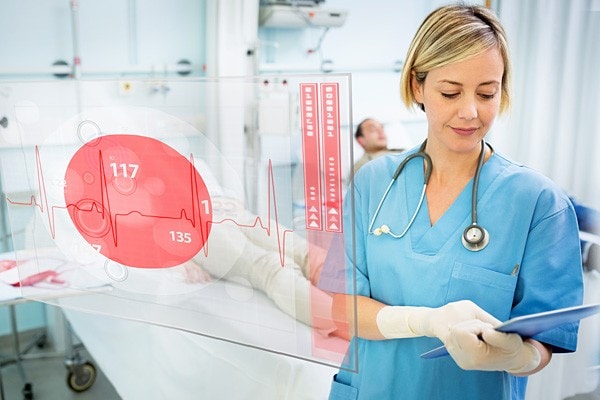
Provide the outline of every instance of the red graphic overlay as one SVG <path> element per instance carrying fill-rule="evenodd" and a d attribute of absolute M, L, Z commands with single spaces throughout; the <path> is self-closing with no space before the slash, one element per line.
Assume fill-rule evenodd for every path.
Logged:
<path fill-rule="evenodd" d="M 306 229 L 323 230 L 322 211 L 321 176 L 320 171 L 320 142 L 318 98 L 318 87 L 316 83 L 300 83 L 300 110 L 302 130 L 304 177 L 304 188 L 306 212 Z"/>
<path fill-rule="evenodd" d="M 200 186 L 192 191 L 197 194 L 189 200 L 195 204 L 201 204 L 202 209 L 210 211 L 202 217 L 188 219 L 189 224 L 198 219 L 203 224 L 197 228 L 205 228 L 203 234 L 204 241 L 203 254 L 208 257 L 209 242 L 207 240 L 210 229 L 214 225 L 232 223 L 243 229 L 261 229 L 269 237 L 276 235 L 281 268 L 285 266 L 285 258 L 287 238 L 294 230 L 286 229 L 279 223 L 278 209 L 272 163 L 270 159 L 268 164 L 267 207 L 266 221 L 257 215 L 250 221 L 244 216 L 244 222 L 240 222 L 235 219 L 241 216 L 236 212 L 230 213 L 227 206 L 222 199 L 209 199 L 207 194 L 204 201 L 198 193 L 204 191 L 204 187 Z M 74 209 L 68 215 L 78 218 L 75 226 L 80 225 L 88 231 L 87 236 L 94 237 L 113 226 L 114 236 L 113 241 L 120 240 L 121 236 L 117 237 L 117 216 L 122 224 L 124 215 L 115 215 L 110 219 L 112 213 L 106 212 L 107 221 L 90 219 L 81 224 L 81 219 L 85 211 L 89 212 L 107 209 L 101 201 L 90 200 L 87 208 L 79 209 L 76 203 L 68 203 L 64 206 L 50 204 L 48 197 L 39 148 L 36 146 L 35 151 L 37 186 L 39 194 L 39 199 L 33 196 L 27 201 L 16 201 L 7 197 L 7 202 L 12 205 L 23 206 L 32 206 L 38 208 L 41 213 L 46 215 L 51 237 L 56 240 L 56 229 L 55 216 L 57 210 Z M 96 169 L 100 169 L 99 154 L 88 153 L 92 161 L 96 161 Z M 229 215 L 222 219 L 211 220 L 215 211 Z M 86 173 L 81 180 L 88 180 L 88 184 L 94 181 L 94 176 Z M 88 240 L 98 251 L 102 246 L 96 240 Z M 117 173 L 121 172 L 123 167 L 127 170 L 127 166 L 108 165 L 114 174 L 114 167 L 119 167 Z M 146 217 L 174 219 L 168 216 L 157 215 L 150 215 Z M 106 183 L 109 179 L 104 179 L 105 185 L 101 193 L 109 193 Z M 129 188 L 131 191 L 132 185 L 128 186 L 121 181 L 121 190 Z M 180 215 L 184 216 L 188 214 L 185 208 L 180 208 Z M 174 236 L 186 241 L 186 233 Z M 193 156 L 190 154 L 190 162 L 186 167 L 193 166 Z M 71 192 L 75 191 L 74 187 L 82 182 L 71 184 Z M 187 199 L 179 199 L 178 203 L 187 202 Z M 106 203 L 111 204 L 111 198 L 106 198 Z M 6 267 L 0 263 L 0 272 Z M 109 140 L 110 136 L 103 136 L 103 140 Z M 80 203 L 87 203 L 81 199 L 75 199 Z M 162 265 L 158 267 L 169 267 L 173 265 Z M 133 210 L 127 214 L 132 214 L 137 211 Z M 201 182 L 196 175 L 195 180 Z M 136 171 L 135 179 L 139 178 Z M 84 191 L 83 187 L 79 192 Z M 192 210 L 197 208 L 192 206 Z M 170 238 L 174 238 L 170 233 Z"/>
<path fill-rule="evenodd" d="M 195 256 L 202 248 L 209 236 L 212 214 L 210 197 L 204 182 L 194 166 L 192 157 L 188 160 L 171 147 L 155 139 L 142 136 L 117 134 L 104 136 L 81 147 L 72 158 L 66 170 L 64 195 L 68 213 L 78 231 L 91 245 L 108 258 L 127 266 L 142 268 L 161 268 L 179 265 Z"/>
<path fill-rule="evenodd" d="M 267 208 L 266 224 L 260 216 L 256 216 L 253 220 L 248 223 L 240 223 L 233 218 L 224 218 L 220 220 L 215 220 L 212 225 L 228 223 L 232 223 L 241 228 L 249 228 L 253 229 L 258 227 L 264 231 L 269 238 L 274 233 L 277 239 L 277 245 L 279 253 L 279 261 L 282 268 L 285 266 L 286 240 L 288 235 L 293 234 L 293 230 L 284 228 L 279 222 L 275 183 L 273 172 L 272 160 L 268 161 Z M 215 208 L 214 206 L 215 214 L 218 210 L 220 201 L 218 198 L 214 200 Z M 208 256 L 210 244 L 207 244 L 204 254 Z M 236 243 L 232 243 L 232 246 L 239 245 Z M 273 209 L 273 217 L 270 210 Z M 273 232 L 273 222 L 275 232 Z"/>
<path fill-rule="evenodd" d="M 325 198 L 325 203 L 326 207 L 325 214 L 325 230 L 331 232 L 342 232 L 342 220 L 341 216 L 342 208 L 342 186 L 340 136 L 339 93 L 339 88 L 337 83 L 321 83 L 321 114 L 323 153 L 323 167 Z"/>

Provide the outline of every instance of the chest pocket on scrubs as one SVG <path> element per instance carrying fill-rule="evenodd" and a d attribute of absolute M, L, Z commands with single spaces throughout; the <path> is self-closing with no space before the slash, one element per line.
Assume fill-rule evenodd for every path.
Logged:
<path fill-rule="evenodd" d="M 489 313 L 493 315 L 499 320 L 503 321 L 509 318 L 517 280 L 517 275 L 507 274 L 477 266 L 470 265 L 456 262 L 453 267 L 447 294 L 446 302 L 451 302 L 461 300 L 470 300 Z"/>

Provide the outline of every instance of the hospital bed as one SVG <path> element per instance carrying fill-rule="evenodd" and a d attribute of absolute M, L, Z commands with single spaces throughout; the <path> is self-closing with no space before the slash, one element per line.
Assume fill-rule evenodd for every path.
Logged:
<path fill-rule="evenodd" d="M 0 354 L 0 400 L 5 400 L 5 394 L 2 376 L 2 367 L 15 364 L 22 382 L 21 392 L 25 400 L 34 399 L 34 383 L 29 379 L 25 366 L 26 360 L 36 359 L 62 357 L 67 371 L 66 381 L 69 388 L 75 392 L 84 392 L 94 385 L 97 374 L 96 368 L 93 363 L 83 358 L 79 352 L 83 346 L 81 342 L 76 342 L 71 328 L 66 320 L 62 320 L 64 327 L 65 351 L 50 350 L 29 354 L 36 347 L 42 349 L 47 345 L 48 337 L 48 325 L 26 343 L 22 343 L 18 326 L 16 309 L 17 305 L 26 303 L 30 300 L 21 296 L 20 291 L 16 288 L 6 284 L 0 280 L 0 306 L 8 307 L 10 324 L 10 336 L 12 340 L 12 352 L 8 354 Z"/>
<path fill-rule="evenodd" d="M 331 379 L 336 370 L 334 367 L 227 341 L 201 335 L 188 331 L 96 314 L 87 313 L 66 309 L 65 314 L 77 335 L 83 340 L 87 349 L 123 399 L 155 399 L 176 398 L 180 399 L 203 398 L 253 399 L 322 399 L 327 397 Z M 255 301 L 273 308 L 264 294 L 254 292 Z M 285 321 L 292 318 L 274 308 L 270 317 Z M 310 335 L 310 327 L 301 326 L 297 336 Z M 241 336 L 252 336 L 252 332 L 236 332 Z M 229 329 L 238 330 L 239 326 L 232 324 Z M 219 281 L 218 286 L 229 285 Z"/>
<path fill-rule="evenodd" d="M 201 283 L 189 284 L 198 288 L 182 293 L 157 295 L 153 304 L 143 293 L 126 292 L 106 285 L 93 286 L 77 279 L 86 278 L 67 262 L 57 266 L 56 270 L 69 285 L 53 287 L 51 283 L 44 284 L 46 291 L 41 290 L 39 299 L 61 307 L 70 326 L 123 399 L 197 398 L 199 392 L 203 398 L 260 399 L 318 399 L 326 397 L 331 379 L 340 362 L 334 358 L 324 359 L 322 353 L 311 358 L 310 349 L 314 331 L 282 311 L 263 293 L 245 285 L 228 280 L 216 280 L 205 286 Z M 37 263 L 43 266 L 52 266 L 62 255 L 53 248 L 35 250 Z M 168 287 L 160 284 L 177 278 L 176 271 L 156 271 L 162 279 L 153 289 L 158 293 Z M 335 356 L 340 358 L 348 344 L 342 338 L 326 338 L 339 350 Z M 36 299 L 35 288 L 24 288 L 28 300 Z M 86 373 L 86 364 L 74 364 L 72 370 Z M 140 285 L 140 277 L 136 280 L 135 271 L 130 271 L 130 278 Z M 75 375 L 73 378 L 76 384 L 83 381 Z M 170 289 L 188 284 L 181 282 Z"/>

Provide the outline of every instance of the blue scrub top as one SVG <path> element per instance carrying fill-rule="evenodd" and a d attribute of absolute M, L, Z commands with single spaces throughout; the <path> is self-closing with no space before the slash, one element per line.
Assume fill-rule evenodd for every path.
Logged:
<path fill-rule="evenodd" d="M 496 153 L 489 158 L 481 170 L 477 199 L 478 223 L 489 232 L 490 242 L 486 248 L 478 252 L 467 251 L 461 243 L 462 232 L 471 222 L 472 180 L 441 218 L 431 227 L 426 200 L 408 232 L 401 240 L 387 235 L 376 236 L 367 232 L 375 211 L 398 165 L 415 148 L 405 153 L 384 156 L 365 165 L 355 176 L 354 203 L 347 198 L 345 204 L 345 227 L 354 227 L 355 241 L 353 246 L 353 229 L 346 229 L 346 293 L 371 297 L 385 304 L 436 307 L 458 300 L 469 299 L 500 320 L 581 304 L 583 295 L 582 268 L 576 215 L 568 197 L 547 178 L 529 168 L 519 165 Z M 354 338 L 351 342 L 344 366 L 334 378 L 330 399 L 490 399 L 524 399 L 526 378 L 518 378 L 504 372 L 464 371 L 457 366 L 451 357 L 422 360 L 420 354 L 441 344 L 437 338 L 415 338 L 376 341 Z M 404 230 L 417 207 L 423 186 L 423 162 L 419 157 L 409 162 L 391 189 L 372 228 L 387 224 L 396 235 Z M 569 324 L 535 336 L 536 340 L 551 345 L 555 352 L 568 352 L 576 349 L 578 324 Z M 338 284 L 325 285 L 324 289 L 340 292 Z"/>

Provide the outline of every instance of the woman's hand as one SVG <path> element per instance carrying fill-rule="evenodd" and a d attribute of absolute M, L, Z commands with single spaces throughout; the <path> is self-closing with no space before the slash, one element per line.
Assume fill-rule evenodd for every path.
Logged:
<path fill-rule="evenodd" d="M 438 308 L 407 306 L 385 306 L 377 312 L 376 320 L 379 331 L 383 337 L 388 339 L 424 336 L 437 337 L 445 343 L 448 335 L 453 326 L 466 321 L 476 320 L 494 326 L 501 324 L 498 320 L 471 301 L 464 300 L 450 303 Z"/>
<path fill-rule="evenodd" d="M 410 329 L 417 334 L 432 337 L 437 337 L 445 344 L 450 330 L 456 325 L 466 321 L 477 320 L 490 326 L 497 326 L 501 322 L 471 301 L 467 300 L 462 300 L 446 304 L 447 305 L 437 308 L 417 307 L 410 315 L 409 320 Z"/>
<path fill-rule="evenodd" d="M 542 361 L 542 354 L 535 345 L 528 341 L 524 341 L 518 334 L 509 334 L 496 331 L 492 325 L 478 320 L 472 320 L 460 323 L 451 327 L 444 343 L 448 351 L 455 361 L 462 369 L 471 370 L 506 371 L 513 374 L 528 374 L 539 368 Z"/>

